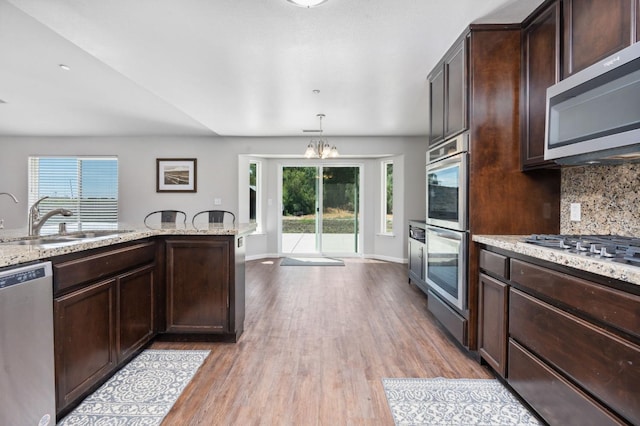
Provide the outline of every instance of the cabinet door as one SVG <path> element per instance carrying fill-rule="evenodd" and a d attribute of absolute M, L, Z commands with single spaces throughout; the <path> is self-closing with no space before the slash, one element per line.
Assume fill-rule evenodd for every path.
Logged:
<path fill-rule="evenodd" d="M 64 296 L 54 299 L 54 320 L 57 410 L 59 412 L 68 405 L 88 393 L 94 385 L 114 370 L 116 366 L 115 333 L 114 309 L 115 303 L 115 280 L 100 282 Z"/>
<path fill-rule="evenodd" d="M 563 9 L 564 31 L 563 37 L 564 55 L 563 79 L 628 46 L 635 38 L 633 22 L 635 18 L 632 13 L 634 0 L 563 0 Z"/>
<path fill-rule="evenodd" d="M 223 333 L 228 331 L 229 317 L 229 308 L 230 254 L 232 249 L 233 239 L 214 240 L 169 240 L 166 244 L 167 272 L 166 276 L 167 288 L 167 332 L 198 333 Z"/>
<path fill-rule="evenodd" d="M 466 44 L 467 38 L 463 38 L 448 57 L 444 60 L 445 82 L 445 138 L 458 134 L 467 128 L 467 94 L 468 90 L 467 79 L 467 75 Z"/>
<path fill-rule="evenodd" d="M 444 140 L 444 121 L 445 99 L 445 90 L 444 67 L 441 63 L 430 77 L 429 81 L 430 91 L 430 134 L 429 145 L 433 146 Z"/>
<path fill-rule="evenodd" d="M 555 164 L 551 161 L 544 161 L 545 123 L 546 109 L 546 89 L 558 81 L 559 73 L 559 54 L 558 50 L 559 40 L 559 2 L 553 2 L 529 24 L 524 28 L 522 42 L 523 57 L 522 70 L 522 110 L 522 135 L 521 144 L 522 165 L 523 169 Z"/>
<path fill-rule="evenodd" d="M 418 241 L 410 239 L 409 242 L 409 269 L 413 276 L 423 281 L 424 281 L 424 260 L 423 256 L 424 244 Z"/>
<path fill-rule="evenodd" d="M 507 324 L 507 315 L 508 285 L 481 273 L 479 280 L 479 352 L 482 358 L 497 372 L 503 377 L 505 377 L 506 369 L 508 329 Z"/>
<path fill-rule="evenodd" d="M 149 265 L 118 277 L 117 284 L 117 344 L 118 362 L 121 362 L 133 354 L 150 340 L 154 331 L 154 279 L 155 265 Z"/>

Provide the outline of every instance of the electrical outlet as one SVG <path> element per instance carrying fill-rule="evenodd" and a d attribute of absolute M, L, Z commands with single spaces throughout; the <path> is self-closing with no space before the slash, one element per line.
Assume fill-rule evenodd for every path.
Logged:
<path fill-rule="evenodd" d="M 222 205 L 222 199 L 220 198 L 214 198 L 214 205 Z"/>
<path fill-rule="evenodd" d="M 571 203 L 570 206 L 570 220 L 573 221 L 577 221 L 575 222 L 581 221 L 581 204 L 579 203 Z"/>

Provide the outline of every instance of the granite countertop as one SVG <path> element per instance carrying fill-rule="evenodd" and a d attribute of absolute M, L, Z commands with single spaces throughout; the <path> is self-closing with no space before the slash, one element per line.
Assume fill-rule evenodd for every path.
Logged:
<path fill-rule="evenodd" d="M 236 226 L 231 226 L 212 224 L 207 228 L 195 228 L 190 225 L 184 226 L 172 224 L 165 224 L 160 228 L 153 229 L 139 224 L 132 225 L 120 223 L 117 228 L 110 234 L 76 240 L 63 240 L 40 245 L 28 245 L 18 244 L 19 241 L 34 237 L 26 237 L 27 229 L 0 230 L 0 267 L 12 266 L 23 263 L 45 259 L 52 257 L 125 242 L 133 241 L 159 235 L 243 235 L 251 233 L 256 229 L 256 224 L 240 224 Z M 55 235 L 42 235 L 41 238 L 48 238 L 65 237 Z M 73 236 L 74 232 L 69 232 L 67 236 Z M 82 232 L 91 232 L 89 229 Z"/>
<path fill-rule="evenodd" d="M 490 246 L 496 247 L 543 260 L 585 271 L 634 284 L 640 285 L 640 267 L 619 263 L 608 260 L 591 257 L 587 257 L 582 255 L 526 243 L 523 240 L 528 236 L 522 235 L 473 235 L 473 241 Z"/>

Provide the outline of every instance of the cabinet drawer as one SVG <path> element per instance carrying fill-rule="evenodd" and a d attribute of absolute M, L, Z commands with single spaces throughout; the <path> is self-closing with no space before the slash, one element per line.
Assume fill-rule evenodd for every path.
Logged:
<path fill-rule="evenodd" d="M 552 425 L 561 425 L 578 424 L 584 426 L 599 426 L 624 424 L 586 394 L 560 376 L 521 346 L 510 339 L 509 344 L 508 382 L 544 419 L 548 423 Z"/>
<path fill-rule="evenodd" d="M 640 297 L 565 274 L 553 271 L 512 258 L 511 263 L 511 280 L 515 283 L 562 303 L 603 323 L 640 338 Z"/>
<path fill-rule="evenodd" d="M 155 242 L 145 242 L 137 244 L 118 248 L 67 261 L 53 264 L 54 278 L 54 293 L 57 294 L 76 285 L 92 281 L 96 281 L 106 277 L 112 276 L 119 272 L 127 270 L 140 265 L 153 262 L 155 257 Z"/>
<path fill-rule="evenodd" d="M 622 339 L 608 332 L 512 288 L 510 294 L 509 325 L 510 336 L 544 361 L 560 370 L 569 378 L 632 423 L 640 425 L 640 393 L 637 388 L 640 381 L 640 347 Z"/>
<path fill-rule="evenodd" d="M 502 278 L 507 279 L 508 275 L 508 258 L 504 256 L 482 249 L 479 256 L 479 262 L 480 268 L 484 269 L 485 271 L 493 273 Z"/>

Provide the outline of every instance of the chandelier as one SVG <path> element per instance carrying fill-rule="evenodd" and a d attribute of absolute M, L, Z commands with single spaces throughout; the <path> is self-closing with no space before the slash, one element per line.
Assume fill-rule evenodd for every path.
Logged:
<path fill-rule="evenodd" d="M 319 130 L 313 130 L 320 133 L 319 138 L 312 138 L 306 149 L 305 154 L 304 154 L 306 158 L 319 158 L 323 159 L 330 158 L 334 158 L 339 156 L 339 153 L 335 145 L 334 146 L 330 146 L 329 142 L 323 137 L 322 132 L 322 120 L 325 116 L 325 114 L 317 114 L 317 117 L 319 117 Z"/>
<path fill-rule="evenodd" d="M 318 6 L 321 4 L 326 2 L 328 0 L 286 0 L 289 1 L 289 2 L 301 7 L 310 8 Z"/>

